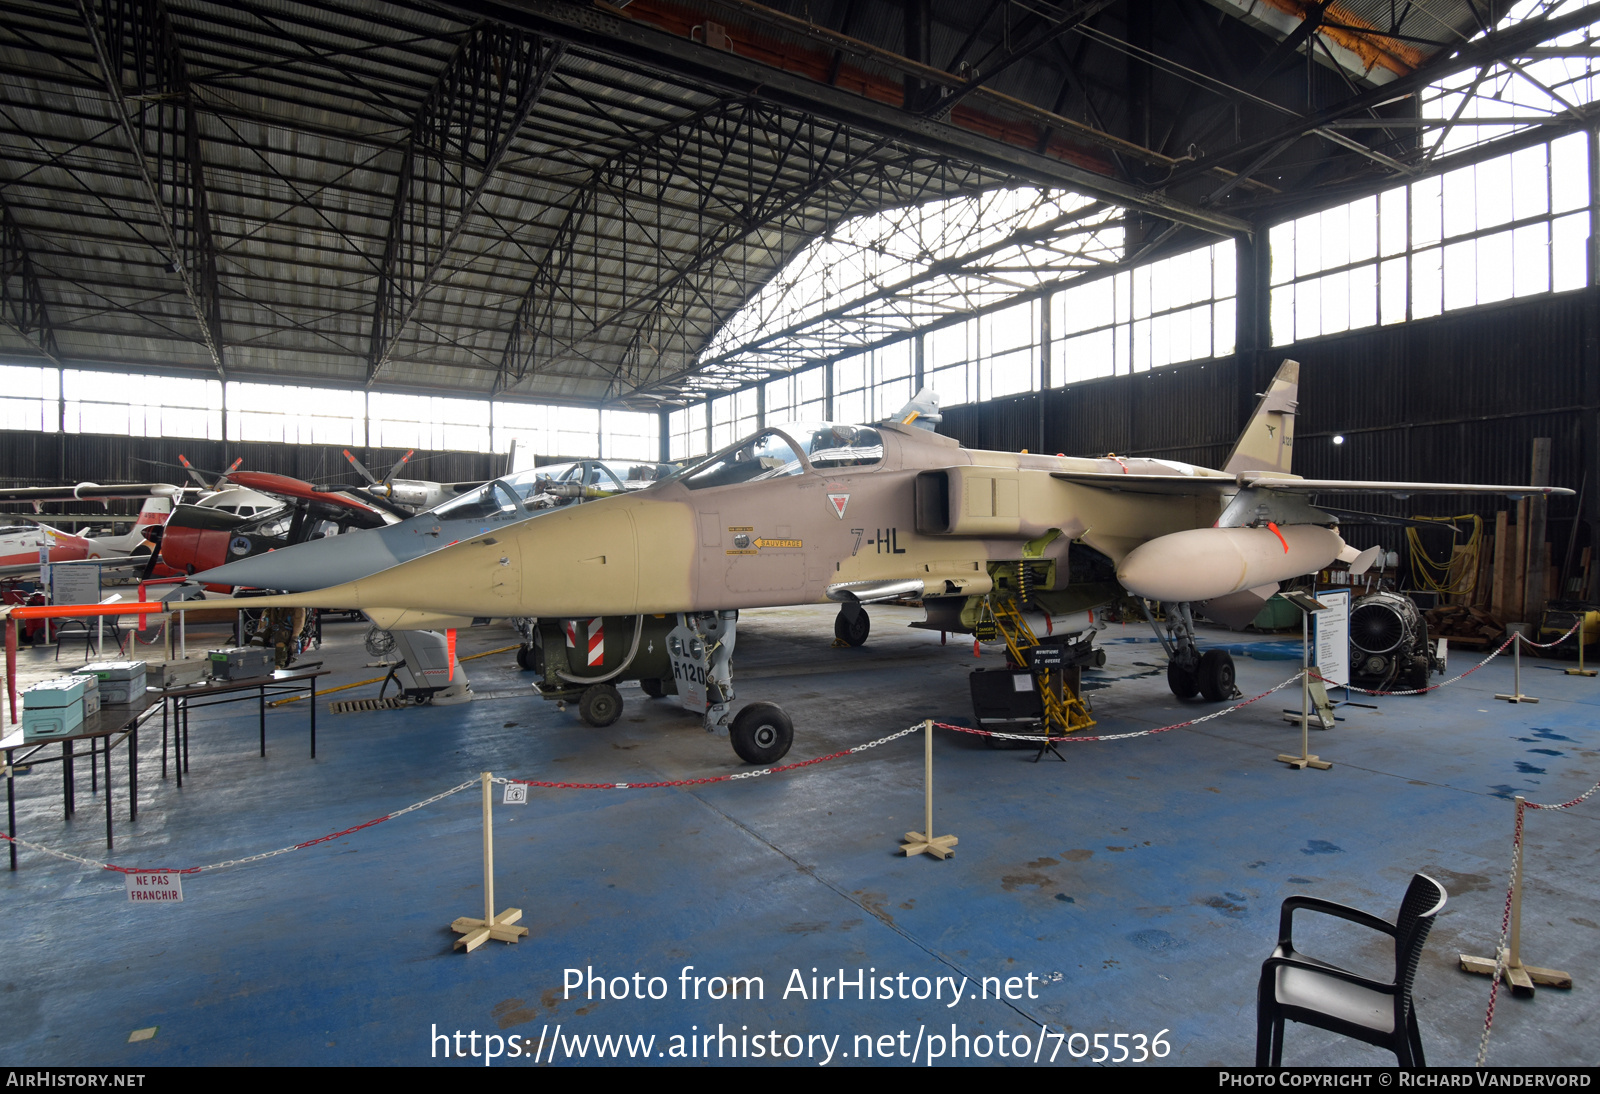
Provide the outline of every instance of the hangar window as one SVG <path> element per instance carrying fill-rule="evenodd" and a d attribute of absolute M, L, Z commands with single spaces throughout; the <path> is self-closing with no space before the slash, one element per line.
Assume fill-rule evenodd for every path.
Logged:
<path fill-rule="evenodd" d="M 490 445 L 490 406 L 488 401 L 374 392 L 368 396 L 368 443 L 378 447 L 438 449 L 479 452 L 493 451 Z"/>
<path fill-rule="evenodd" d="M 160 437 L 164 436 L 220 439 L 222 432 L 222 384 L 216 380 L 64 369 L 62 374 L 66 432 L 119 434 L 126 436 Z"/>
<path fill-rule="evenodd" d="M 754 389 L 745 389 L 710 401 L 711 427 L 710 445 L 712 449 L 724 447 L 757 429 L 757 397 Z"/>
<path fill-rule="evenodd" d="M 823 366 L 802 370 L 767 382 L 764 386 L 766 422 L 777 423 L 798 419 L 821 419 L 828 416 L 824 406 L 826 374 Z"/>
<path fill-rule="evenodd" d="M 228 437 L 232 440 L 302 444 L 365 445 L 366 395 L 360 391 L 262 384 L 229 382 L 226 391 Z"/>
<path fill-rule="evenodd" d="M 945 199 L 861 216 L 835 226 L 795 255 L 761 291 L 718 331 L 698 360 L 709 372 L 755 366 L 778 371 L 872 349 L 951 317 L 999 307 L 1018 294 L 1122 259 L 1124 233 L 1121 209 L 1073 192 L 1020 187 Z M 1002 386 L 1016 384 L 1015 371 L 1002 362 Z"/>
<path fill-rule="evenodd" d="M 1233 241 L 1226 240 L 1056 292 L 1051 300 L 1052 360 L 1051 380 L 1053 386 L 1104 376 L 1126 374 L 1177 363 L 1226 356 L 1235 351 L 1236 259 Z"/>
<path fill-rule="evenodd" d="M 1354 329 L 1430 317 L 1449 311 L 1535 294 L 1581 288 L 1587 283 L 1590 187 L 1587 134 L 1576 133 L 1272 227 L 1272 340 L 1278 345 Z"/>
<path fill-rule="evenodd" d="M 1509 135 L 1547 118 L 1552 118 L 1591 103 L 1600 95 L 1600 75 L 1594 50 L 1597 28 L 1592 25 L 1543 42 L 1538 55 L 1519 58 L 1514 65 L 1502 63 L 1483 69 L 1469 69 L 1449 76 L 1425 89 L 1418 97 L 1421 117 L 1450 122 L 1427 134 L 1428 158 L 1468 149 Z M 1498 30 L 1533 18 L 1563 14 L 1579 8 L 1584 0 L 1520 0 L 1497 25 Z"/>
<path fill-rule="evenodd" d="M 0 366 L 0 429 L 36 432 L 57 430 L 59 426 L 59 373 L 57 369 L 22 366 Z"/>
<path fill-rule="evenodd" d="M 833 362 L 834 396 L 831 417 L 839 422 L 862 423 L 876 421 L 900 408 L 911 398 L 914 369 L 914 342 L 909 339 Z M 809 412 L 801 412 L 797 417 L 821 417 L 817 409 L 808 408 Z"/>
<path fill-rule="evenodd" d="M 506 451 L 514 438 L 520 452 L 577 458 L 596 458 L 600 455 L 598 433 L 600 426 L 600 414 L 597 410 L 527 403 L 496 401 L 493 405 L 495 450 Z"/>
<path fill-rule="evenodd" d="M 672 460 L 684 460 L 706 453 L 708 449 L 706 434 L 707 403 L 701 402 L 669 414 L 669 455 Z"/>
<path fill-rule="evenodd" d="M 639 460 L 654 461 L 658 454 L 658 419 L 655 414 L 608 410 L 600 412 L 600 458 L 607 459 Z"/>

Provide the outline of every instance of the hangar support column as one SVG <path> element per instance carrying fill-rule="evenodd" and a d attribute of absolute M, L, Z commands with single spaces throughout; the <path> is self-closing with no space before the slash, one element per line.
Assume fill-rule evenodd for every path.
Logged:
<path fill-rule="evenodd" d="M 1262 391 L 1276 369 L 1276 362 L 1271 360 L 1270 285 L 1271 253 L 1266 229 L 1258 227 L 1254 234 L 1235 236 L 1236 274 L 1236 417 L 1230 435 L 1235 438 L 1249 420 L 1257 401 L 1257 393 Z"/>

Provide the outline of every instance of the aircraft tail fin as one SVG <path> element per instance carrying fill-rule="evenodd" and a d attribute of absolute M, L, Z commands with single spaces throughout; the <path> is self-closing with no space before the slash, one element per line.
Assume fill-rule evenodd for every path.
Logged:
<path fill-rule="evenodd" d="M 1285 360 L 1262 396 L 1250 420 L 1235 445 L 1223 470 L 1232 473 L 1251 471 L 1291 473 L 1298 393 L 1298 362 Z"/>
<path fill-rule="evenodd" d="M 174 509 L 171 497 L 153 496 L 145 500 L 135 522 L 135 529 L 146 526 L 164 524 Z"/>
<path fill-rule="evenodd" d="M 939 407 L 939 395 L 924 385 L 907 404 L 898 411 L 884 419 L 885 422 L 903 425 L 913 425 L 931 431 L 943 420 Z"/>

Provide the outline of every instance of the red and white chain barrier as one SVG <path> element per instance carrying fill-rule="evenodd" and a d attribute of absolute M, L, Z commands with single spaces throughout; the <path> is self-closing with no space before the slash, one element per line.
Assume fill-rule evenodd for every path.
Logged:
<path fill-rule="evenodd" d="M 0 832 L 0 838 L 20 846 L 95 869 L 127 874 L 132 873 L 172 873 L 189 875 L 257 862 L 324 843 L 377 825 L 430 805 L 479 784 L 480 780 L 476 777 L 433 796 L 388 814 L 349 828 L 276 850 L 201 866 L 177 869 L 126 867 L 93 860 L 51 848 Z"/>
<path fill-rule="evenodd" d="M 1565 810 L 1575 807 L 1600 791 L 1600 782 L 1578 796 L 1560 804 L 1541 804 L 1518 799 L 1516 805 L 1511 871 L 1503 913 L 1501 930 L 1496 948 L 1496 961 L 1483 1031 L 1475 1066 L 1485 1066 L 1499 985 L 1505 969 L 1508 954 L 1507 941 L 1510 930 L 1513 901 L 1519 875 L 1523 850 L 1524 818 L 1526 809 L 1545 810 Z"/>
<path fill-rule="evenodd" d="M 479 785 L 480 779 L 476 777 L 447 790 L 378 818 L 287 847 L 201 866 L 177 869 L 118 866 L 62 851 L 0 832 L 0 840 L 93 869 L 124 873 L 172 873 L 190 875 L 258 862 L 334 840 L 397 818 Z M 801 769 L 873 749 L 921 730 L 922 722 L 892 734 L 815 759 L 763 769 L 702 778 L 634 783 L 567 783 L 493 777 L 492 781 L 501 784 L 511 783 L 551 789 L 638 789 L 694 786 L 751 779 Z"/>
<path fill-rule="evenodd" d="M 1300 680 L 1303 670 L 1269 689 L 1231 706 L 1222 708 L 1209 714 L 1166 726 L 1116 734 L 1050 736 L 1048 740 L 1051 744 L 1101 742 L 1149 736 L 1196 725 L 1225 716 L 1254 703 Z M 992 731 L 939 722 L 934 722 L 935 727 L 972 735 L 1008 740 L 1018 740 L 1037 744 L 1047 739 L 1035 734 L 1017 734 Z"/>
<path fill-rule="evenodd" d="M 809 760 L 752 771 L 689 779 L 626 783 L 620 782 L 577 783 L 494 777 L 492 781 L 499 784 L 512 784 L 549 789 L 608 790 L 646 789 L 695 786 L 752 779 L 809 767 L 869 750 L 919 731 L 923 727 L 921 722 L 893 734 L 856 746 Z"/>

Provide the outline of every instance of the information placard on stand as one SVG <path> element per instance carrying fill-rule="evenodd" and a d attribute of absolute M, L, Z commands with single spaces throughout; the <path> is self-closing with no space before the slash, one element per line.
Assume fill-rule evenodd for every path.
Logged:
<path fill-rule="evenodd" d="M 1346 588 L 1326 588 L 1317 591 L 1315 598 L 1325 606 L 1324 610 L 1312 613 L 1313 664 L 1327 686 L 1348 686 L 1350 679 L 1350 653 L 1349 638 L 1350 590 Z"/>

